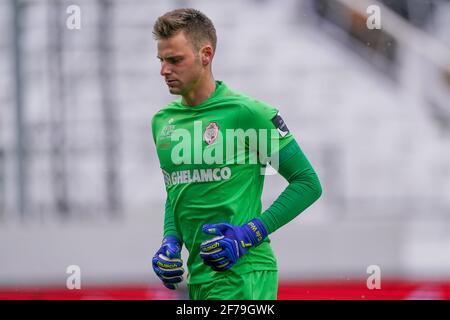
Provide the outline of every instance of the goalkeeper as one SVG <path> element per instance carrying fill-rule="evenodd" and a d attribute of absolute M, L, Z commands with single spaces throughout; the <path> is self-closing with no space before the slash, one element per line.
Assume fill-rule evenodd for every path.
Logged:
<path fill-rule="evenodd" d="M 162 245 L 153 258 L 153 269 L 168 289 L 175 289 L 183 279 L 184 270 L 181 258 L 181 249 L 184 244 L 189 252 L 187 285 L 190 299 L 276 299 L 278 284 L 276 259 L 271 247 L 268 235 L 293 219 L 319 198 L 322 191 L 317 175 L 279 114 L 277 109 L 245 95 L 234 92 L 224 82 L 213 79 L 211 66 L 216 47 L 216 33 L 212 22 L 202 13 L 194 9 L 176 9 L 158 18 L 154 25 L 153 34 L 157 42 L 158 57 L 161 63 L 160 71 L 171 93 L 181 97 L 160 110 L 152 117 L 152 132 L 167 191 Z M 264 170 L 269 162 L 289 183 L 287 187 L 269 208 L 263 212 L 261 202 L 264 179 Z"/>

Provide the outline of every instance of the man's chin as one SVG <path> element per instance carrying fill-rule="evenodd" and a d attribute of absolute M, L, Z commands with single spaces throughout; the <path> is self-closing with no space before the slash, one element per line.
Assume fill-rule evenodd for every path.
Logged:
<path fill-rule="evenodd" d="M 169 92 L 174 95 L 179 95 L 181 94 L 181 90 L 179 88 L 169 87 Z"/>

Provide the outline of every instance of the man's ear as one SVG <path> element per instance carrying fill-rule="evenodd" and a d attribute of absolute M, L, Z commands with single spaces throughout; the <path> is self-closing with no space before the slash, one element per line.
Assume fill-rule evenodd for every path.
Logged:
<path fill-rule="evenodd" d="M 209 45 L 205 45 L 201 50 L 201 57 L 202 65 L 205 66 L 209 65 L 211 63 L 213 56 L 213 48 Z"/>

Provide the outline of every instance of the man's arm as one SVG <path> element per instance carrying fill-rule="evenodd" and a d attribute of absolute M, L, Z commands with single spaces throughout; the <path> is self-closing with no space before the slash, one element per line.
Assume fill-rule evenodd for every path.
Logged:
<path fill-rule="evenodd" d="M 316 173 L 295 140 L 292 140 L 289 144 L 279 151 L 279 165 L 278 172 L 290 183 L 269 208 L 263 212 L 259 219 L 262 221 L 269 234 L 273 232 L 293 219 L 306 209 L 320 197 L 322 190 L 320 182 Z"/>
<path fill-rule="evenodd" d="M 165 206 L 164 226 L 164 230 L 163 235 L 166 236 L 173 236 L 177 238 L 181 241 L 181 236 L 177 230 L 175 223 L 174 214 L 173 210 L 170 203 L 169 197 L 167 195 Z"/>
<path fill-rule="evenodd" d="M 181 257 L 182 241 L 175 224 L 174 213 L 172 209 L 168 194 L 167 196 L 165 206 L 164 223 L 162 244 L 153 257 L 152 262 L 153 269 L 156 274 L 161 280 L 166 288 L 174 290 L 177 289 L 179 283 L 182 282 L 184 273 L 183 264 Z M 152 119 L 152 132 L 153 140 L 156 147 L 156 127 L 155 116 Z"/>
<path fill-rule="evenodd" d="M 156 274 L 167 288 L 173 290 L 177 289 L 178 285 L 183 279 L 184 270 L 183 267 L 183 261 L 181 258 L 182 241 L 175 227 L 173 211 L 170 204 L 169 198 L 167 197 L 165 208 L 164 229 L 164 237 L 161 246 L 155 254 L 152 260 L 153 268 Z"/>
<path fill-rule="evenodd" d="M 268 235 L 293 219 L 319 198 L 322 192 L 321 186 L 318 177 L 294 139 L 279 151 L 279 167 L 278 172 L 290 183 L 270 207 L 258 217 L 241 226 L 234 226 L 226 223 L 216 224 L 207 224 L 203 226 L 202 231 L 208 234 L 219 236 L 202 243 L 200 255 L 206 265 L 210 266 L 214 271 L 225 271 L 232 267 L 248 250 L 261 244 Z"/>
<path fill-rule="evenodd" d="M 167 195 L 165 205 L 164 225 L 163 234 L 165 236 L 173 236 L 181 240 L 181 237 L 176 228 L 173 211 L 170 202 L 168 194 Z M 159 113 L 156 113 L 152 118 L 151 123 L 152 137 L 156 149 L 157 141 L 158 123 L 157 119 L 161 119 L 158 116 Z"/>
<path fill-rule="evenodd" d="M 267 236 L 296 217 L 320 197 L 322 190 L 317 176 L 311 165 L 304 155 L 291 133 L 276 109 L 264 103 L 253 100 L 253 104 L 244 104 L 240 116 L 240 126 L 244 129 L 268 130 L 271 134 L 262 137 L 258 144 L 258 153 L 264 162 L 278 156 L 278 172 L 290 183 L 272 205 L 260 215 L 240 226 L 231 225 L 227 223 L 211 224 L 206 224 L 202 227 L 202 231 L 215 237 L 202 243 L 200 255 L 204 263 L 216 271 L 223 271 L 232 267 L 248 250 L 261 244 Z"/>

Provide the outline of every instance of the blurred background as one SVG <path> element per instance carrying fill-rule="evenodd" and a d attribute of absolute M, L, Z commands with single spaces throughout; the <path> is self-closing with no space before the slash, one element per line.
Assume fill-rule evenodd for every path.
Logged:
<path fill-rule="evenodd" d="M 185 283 L 177 292 L 165 289 L 153 273 L 150 259 L 161 244 L 165 190 L 153 143 L 150 123 L 152 115 L 172 99 L 160 74 L 152 30 L 155 18 L 176 7 L 196 7 L 211 18 L 218 32 L 218 49 L 212 66 L 216 79 L 223 80 L 231 87 L 276 106 L 320 176 L 324 192 L 322 198 L 300 216 L 271 236 L 279 267 L 279 299 L 450 299 L 450 1 L 442 0 L 316 0 L 142 1 L 134 0 L 2 0 L 0 4 L 0 84 L 0 299 L 187 299 Z M 262 206 L 266 209 L 288 184 L 279 175 L 267 177 Z M 81 270 L 81 290 L 66 288 L 72 264 Z M 375 266 L 380 268 L 381 289 L 369 290 L 366 284 Z M 80 8 L 81 29 L 70 29 L 71 4 Z M 380 29 L 369 28 L 371 19 L 379 12 Z"/>

